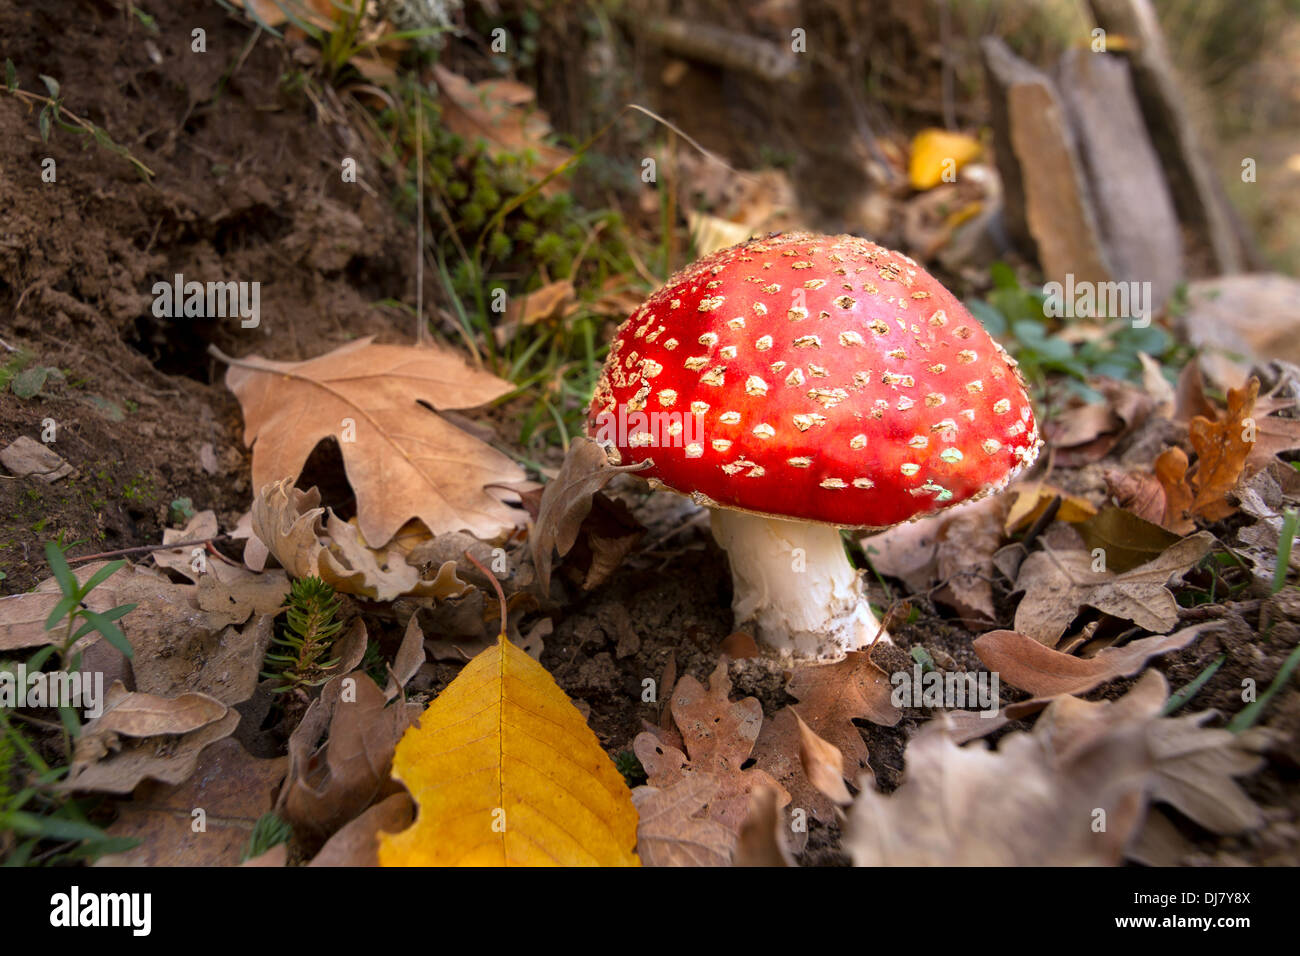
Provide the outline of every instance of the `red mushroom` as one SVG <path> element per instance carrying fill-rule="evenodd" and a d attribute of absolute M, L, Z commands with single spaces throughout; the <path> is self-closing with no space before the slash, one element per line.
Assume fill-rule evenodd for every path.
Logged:
<path fill-rule="evenodd" d="M 883 528 L 998 491 L 1036 458 L 1040 444 L 1034 412 L 1015 362 L 951 293 L 909 257 L 856 237 L 794 233 L 758 238 L 712 254 L 678 273 L 623 324 L 612 345 L 589 412 L 589 433 L 627 463 L 652 461 L 640 474 L 711 509 L 714 536 L 732 562 L 736 624 L 753 623 L 760 641 L 782 654 L 828 661 L 873 641 L 880 630 L 842 545 L 837 528 Z"/>

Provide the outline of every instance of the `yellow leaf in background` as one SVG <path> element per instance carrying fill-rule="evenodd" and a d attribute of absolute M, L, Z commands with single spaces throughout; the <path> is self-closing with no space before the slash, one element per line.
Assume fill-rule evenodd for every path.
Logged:
<path fill-rule="evenodd" d="M 744 241 L 753 234 L 753 230 L 747 225 L 707 214 L 690 211 L 686 215 L 698 255 L 704 256 Z"/>
<path fill-rule="evenodd" d="M 405 784 L 419 808 L 415 824 L 401 833 L 381 836 L 379 859 L 382 866 L 445 866 L 640 865 L 634 852 L 638 817 L 625 782 L 574 705 L 540 664 L 503 638 L 475 657 L 435 700 L 399 743 L 393 762 L 393 777 Z"/>
<path fill-rule="evenodd" d="M 964 165 L 978 156 L 981 151 L 980 143 L 972 136 L 931 128 L 919 132 L 912 141 L 909 168 L 909 178 L 914 189 L 921 190 L 931 189 L 943 182 L 944 172 L 950 170 L 954 173 Z"/>
<path fill-rule="evenodd" d="M 1074 524 L 1085 521 L 1097 514 L 1097 509 L 1087 500 L 1040 482 L 1025 482 L 1014 485 L 1009 491 L 1014 493 L 1014 499 L 1005 519 L 1004 530 L 1009 534 L 1034 524 L 1059 494 L 1062 500 L 1055 519 Z"/>

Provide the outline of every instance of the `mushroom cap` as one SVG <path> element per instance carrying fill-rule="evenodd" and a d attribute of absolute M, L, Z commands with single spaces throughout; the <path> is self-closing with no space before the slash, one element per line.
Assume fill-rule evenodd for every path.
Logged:
<path fill-rule="evenodd" d="M 846 527 L 887 527 L 1000 489 L 1036 458 L 1040 444 L 1035 415 L 1016 363 L 952 294 L 910 258 L 858 237 L 791 233 L 750 240 L 707 256 L 676 274 L 619 328 L 589 409 L 588 434 L 616 449 L 624 463 L 652 461 L 641 475 L 710 506 Z"/>

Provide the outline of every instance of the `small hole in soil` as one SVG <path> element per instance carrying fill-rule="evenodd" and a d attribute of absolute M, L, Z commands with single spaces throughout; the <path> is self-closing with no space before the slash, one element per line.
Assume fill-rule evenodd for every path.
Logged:
<path fill-rule="evenodd" d="M 132 330 L 126 340 L 128 345 L 146 357 L 154 367 L 165 374 L 185 376 L 209 385 L 211 360 L 206 351 L 209 343 L 215 340 L 220 320 L 201 318 L 159 318 L 149 312 L 136 317 Z"/>
<path fill-rule="evenodd" d="M 211 239 L 212 247 L 223 258 L 227 253 L 246 249 L 251 246 L 270 244 L 284 237 L 291 227 L 292 220 L 266 205 L 254 204 L 238 215 L 222 221 Z M 212 277 L 217 278 L 251 278 L 247 277 Z"/>

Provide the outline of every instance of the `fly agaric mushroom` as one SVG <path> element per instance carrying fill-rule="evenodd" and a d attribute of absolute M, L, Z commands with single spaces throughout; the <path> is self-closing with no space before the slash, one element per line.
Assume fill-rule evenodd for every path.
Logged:
<path fill-rule="evenodd" d="M 613 342 L 589 411 L 588 431 L 623 463 L 650 462 L 640 475 L 710 508 L 714 536 L 732 563 L 735 623 L 753 622 L 760 642 L 783 655 L 829 661 L 886 635 L 875 619 L 840 539 L 838 528 L 884 528 L 998 491 L 1035 460 L 1040 445 L 1034 412 L 1015 362 L 951 293 L 910 258 L 861 238 L 794 233 L 751 240 L 705 257 L 674 276 L 624 323 Z"/>

